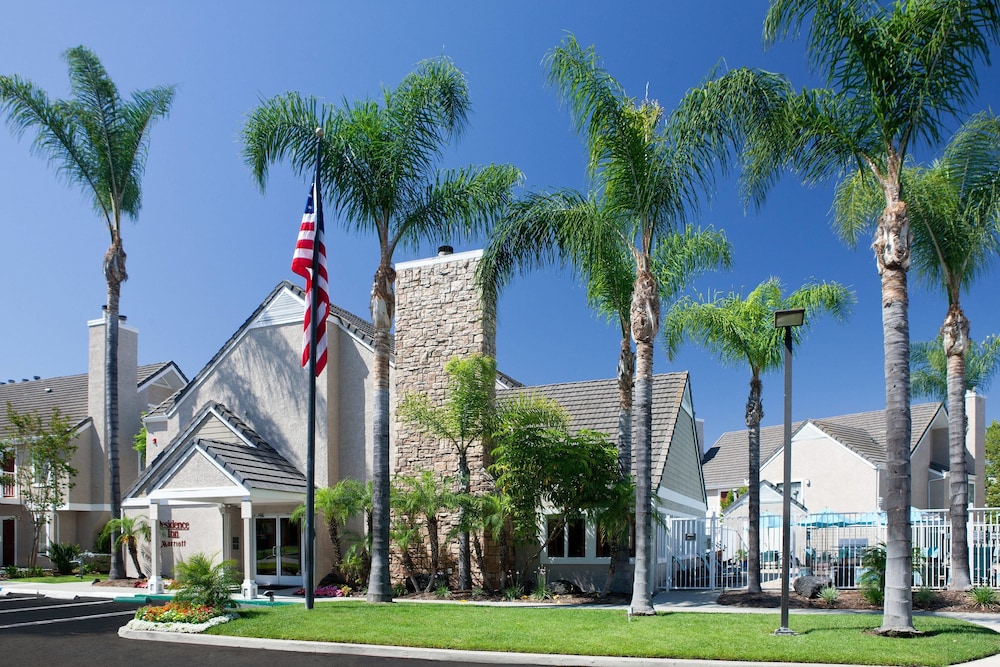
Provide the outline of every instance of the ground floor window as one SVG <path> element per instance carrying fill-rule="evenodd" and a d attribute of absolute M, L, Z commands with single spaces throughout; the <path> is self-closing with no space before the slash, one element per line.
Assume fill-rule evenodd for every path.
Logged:
<path fill-rule="evenodd" d="M 614 550 L 614 545 L 610 543 L 605 534 L 605 531 L 599 526 L 597 530 L 597 542 L 596 557 L 612 557 Z M 635 524 L 634 517 L 629 520 L 629 557 L 635 557 Z"/>
<path fill-rule="evenodd" d="M 551 515 L 546 518 L 547 552 L 548 558 L 565 557 L 582 558 L 586 556 L 586 539 L 587 533 L 585 520 L 581 518 L 570 519 L 564 520 L 563 515 Z"/>

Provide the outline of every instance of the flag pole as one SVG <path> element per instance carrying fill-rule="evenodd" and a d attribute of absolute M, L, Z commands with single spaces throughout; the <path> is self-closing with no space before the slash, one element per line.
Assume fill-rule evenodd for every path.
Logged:
<path fill-rule="evenodd" d="M 308 374 L 309 380 L 306 473 L 306 513 L 304 563 L 305 574 L 304 578 L 305 600 L 305 609 L 313 609 L 315 593 L 315 426 L 317 327 L 319 288 L 318 290 L 320 231 L 323 227 L 320 176 L 320 165 L 322 146 L 323 128 L 316 128 L 316 167 L 314 180 L 315 234 L 315 246 L 312 255 L 312 275 L 313 287 L 310 291 L 309 347 Z"/>

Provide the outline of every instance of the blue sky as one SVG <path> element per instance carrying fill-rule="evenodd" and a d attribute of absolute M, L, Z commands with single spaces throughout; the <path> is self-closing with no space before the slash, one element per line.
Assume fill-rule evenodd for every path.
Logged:
<path fill-rule="evenodd" d="M 95 51 L 123 93 L 166 83 L 179 86 L 172 114 L 153 129 L 139 219 L 123 229 L 130 279 L 123 287 L 121 311 L 140 332 L 140 364 L 173 359 L 193 377 L 279 281 L 295 279 L 288 266 L 308 185 L 282 165 L 273 166 L 266 193 L 258 191 L 240 157 L 239 133 L 247 115 L 262 99 L 291 90 L 337 102 L 379 95 L 381 85 L 393 86 L 422 59 L 443 54 L 452 58 L 468 77 L 473 107 L 469 130 L 441 163 L 445 167 L 471 163 L 510 162 L 525 172 L 525 188 L 584 187 L 585 152 L 554 92 L 546 86 L 541 59 L 570 30 L 585 45 L 594 44 L 609 70 L 633 96 L 655 98 L 668 110 L 716 67 L 756 66 L 787 74 L 796 86 L 812 85 L 801 39 L 764 51 L 759 41 L 766 0 L 613 3 L 585 1 L 425 2 L 122 2 L 82 3 L 39 0 L 7 7 L 5 37 L 0 43 L 0 73 L 21 73 L 58 98 L 69 95 L 63 50 L 82 43 Z M 745 211 L 732 180 L 723 179 L 698 223 L 724 229 L 736 250 L 734 271 L 706 276 L 695 286 L 702 292 L 748 291 L 772 274 L 780 277 L 789 291 L 814 278 L 841 282 L 855 289 L 859 301 L 847 325 L 819 320 L 795 356 L 794 419 L 879 409 L 885 405 L 879 282 L 867 239 L 853 250 L 842 245 L 830 230 L 831 187 L 806 188 L 787 176 L 772 192 L 764 209 Z M 52 168 L 4 129 L 0 131 L 0 280 L 6 285 L 4 326 L 0 328 L 0 380 L 83 373 L 86 369 L 86 321 L 99 317 L 106 292 L 100 264 L 109 238 L 83 194 L 57 178 Z M 613 377 L 617 360 L 617 331 L 587 310 L 583 290 L 566 271 L 550 270 L 518 280 L 503 296 L 499 310 L 498 361 L 504 371 L 529 385 Z M 690 370 L 697 416 L 704 420 L 709 445 L 724 431 L 742 429 L 749 377 L 747 369 L 720 366 L 708 353 L 691 345 L 672 361 L 657 351 L 654 372 Z M 342 230 L 328 213 L 332 300 L 366 318 L 377 243 Z M 981 279 L 964 301 L 976 340 L 1000 331 L 994 272 Z M 934 337 L 947 308 L 944 297 L 911 282 L 911 337 L 920 341 Z M 782 422 L 781 375 L 764 377 L 764 425 Z M 982 64 L 980 100 L 970 111 L 997 106 L 1000 76 Z M 433 254 L 436 242 L 416 252 L 397 252 L 397 262 Z M 924 163 L 936 156 L 933 147 L 919 147 L 911 158 Z M 989 420 L 1000 416 L 997 403 L 986 402 Z"/>

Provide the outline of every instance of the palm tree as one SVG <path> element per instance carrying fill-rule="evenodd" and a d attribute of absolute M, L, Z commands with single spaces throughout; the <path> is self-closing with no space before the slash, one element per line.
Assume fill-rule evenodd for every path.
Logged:
<path fill-rule="evenodd" d="M 947 401 L 949 420 L 949 462 L 951 541 L 951 589 L 964 590 L 972 586 L 968 545 L 968 473 L 966 467 L 966 421 L 965 402 L 970 323 L 961 305 L 961 293 L 991 265 L 1000 250 L 1000 130 L 1000 118 L 988 113 L 979 113 L 963 125 L 946 148 L 942 159 L 926 169 L 916 168 L 904 170 L 904 182 L 908 191 L 914 226 L 914 266 L 919 276 L 933 289 L 943 289 L 948 299 L 948 310 L 940 331 L 943 350 L 947 359 Z"/>
<path fill-rule="evenodd" d="M 418 475 L 397 478 L 394 499 L 394 504 L 400 513 L 408 516 L 415 521 L 422 519 L 427 532 L 430 563 L 429 579 L 424 592 L 430 592 L 435 589 L 438 577 L 440 553 L 439 516 L 442 511 L 454 508 L 458 503 L 458 496 L 450 489 L 454 480 L 448 479 L 439 480 L 431 470 L 421 470 Z"/>
<path fill-rule="evenodd" d="M 344 555 L 342 531 L 351 519 L 360 515 L 365 511 L 365 502 L 366 488 L 362 482 L 352 479 L 344 479 L 332 486 L 317 489 L 314 500 L 314 510 L 325 517 L 333 551 L 333 569 L 339 571 Z M 290 517 L 295 521 L 299 521 L 305 514 L 306 508 L 304 504 L 296 508 Z"/>
<path fill-rule="evenodd" d="M 492 424 L 496 377 L 496 363 L 494 359 L 481 355 L 472 355 L 465 358 L 453 358 L 446 363 L 445 370 L 448 377 L 448 386 L 443 406 L 434 406 L 425 394 L 410 394 L 403 397 L 398 409 L 398 415 L 404 421 L 415 424 L 427 435 L 448 441 L 458 454 L 460 494 L 467 498 L 471 492 L 471 473 L 468 461 L 468 449 L 475 443 L 484 443 L 488 438 Z M 458 589 L 468 590 L 472 589 L 469 522 L 467 515 L 468 503 L 463 501 L 459 505 L 459 564 Z"/>
<path fill-rule="evenodd" d="M 620 327 L 621 335 L 617 369 L 619 411 L 617 442 L 620 476 L 623 480 L 631 475 L 633 381 L 635 358 L 630 333 L 630 311 L 634 281 L 634 259 L 620 232 L 620 222 L 601 203 L 570 190 L 551 193 L 533 193 L 512 205 L 510 212 L 494 229 L 477 270 L 477 278 L 493 313 L 499 293 L 517 271 L 522 274 L 549 264 L 569 264 L 584 281 L 590 306 Z M 672 303 L 695 277 L 713 268 L 730 268 L 732 250 L 721 231 L 687 228 L 682 231 L 666 235 L 657 247 L 653 261 L 662 303 Z M 621 533 L 622 543 L 617 544 L 610 569 L 618 575 L 609 585 L 616 592 L 626 593 L 630 585 L 628 535 Z"/>
<path fill-rule="evenodd" d="M 765 45 L 797 32 L 808 18 L 809 59 L 832 87 L 824 90 L 806 90 L 791 99 L 785 123 L 762 128 L 757 136 L 765 136 L 751 162 L 749 191 L 759 196 L 781 168 L 789 164 L 808 181 L 818 181 L 856 171 L 869 173 L 878 182 L 883 198 L 882 212 L 875 226 L 873 249 L 881 282 L 886 386 L 886 439 L 888 482 L 885 498 L 888 517 L 886 591 L 881 633 L 914 634 L 912 622 L 909 447 L 911 438 L 907 275 L 911 260 L 912 228 L 900 173 L 914 141 L 938 142 L 944 126 L 961 112 L 977 93 L 976 60 L 989 58 L 990 43 L 1000 35 L 1000 9 L 995 0 L 911 0 L 886 6 L 873 0 L 772 0 L 764 25 Z M 856 243 L 860 230 L 837 222 L 839 234 L 850 243 Z"/>
<path fill-rule="evenodd" d="M 751 373 L 750 388 L 745 414 L 748 431 L 749 463 L 749 489 L 748 590 L 760 593 L 759 523 L 760 509 L 760 425 L 763 415 L 761 374 L 779 368 L 783 360 L 783 331 L 773 327 L 773 311 L 794 308 L 806 308 L 806 325 L 793 330 L 796 341 L 820 313 L 829 313 L 838 321 L 845 320 L 855 299 L 853 293 L 837 283 L 817 283 L 807 284 L 785 297 L 778 278 L 770 278 L 759 285 L 744 298 L 736 293 L 708 302 L 698 302 L 689 298 L 680 302 L 668 312 L 664 329 L 664 340 L 671 359 L 685 339 L 698 343 L 713 353 L 724 363 L 741 366 L 748 365 Z"/>
<path fill-rule="evenodd" d="M 378 236 L 379 257 L 371 294 L 371 310 L 374 327 L 373 411 L 373 542 L 368 601 L 389 602 L 393 598 L 389 574 L 389 343 L 395 308 L 393 256 L 398 245 L 416 248 L 422 242 L 471 238 L 504 208 L 512 186 L 520 180 L 518 169 L 504 164 L 439 171 L 436 166 L 450 140 L 457 138 L 465 127 L 470 104 L 465 76 L 448 58 L 438 58 L 422 62 L 394 89 L 383 89 L 381 102 L 366 100 L 337 107 L 324 104 L 319 99 L 290 93 L 267 100 L 252 112 L 243 130 L 244 156 L 261 188 L 265 188 L 269 164 L 286 159 L 300 175 L 311 174 L 315 166 L 315 128 L 322 127 L 326 138 L 322 144 L 321 173 L 327 196 L 356 230 Z"/>
<path fill-rule="evenodd" d="M 605 69 L 592 47 L 583 49 L 571 34 L 548 54 L 549 79 L 569 106 L 578 131 L 584 135 L 589 155 L 588 169 L 597 201 L 603 214 L 588 219 L 613 223 L 606 233 L 599 235 L 628 258 L 632 280 L 628 310 L 629 332 L 635 344 L 635 372 L 634 401 L 636 425 L 633 445 L 636 475 L 636 557 L 630 610 L 634 614 L 653 614 L 650 594 L 651 522 L 651 405 L 653 348 L 660 321 L 660 291 L 653 262 L 658 242 L 684 227 L 688 214 L 697 208 L 700 194 L 711 187 L 715 166 L 725 163 L 725 154 L 718 151 L 717 137 L 706 127 L 695 128 L 673 117 L 666 119 L 662 106 L 649 98 L 637 103 Z M 595 251 L 592 258 L 604 255 Z"/>
<path fill-rule="evenodd" d="M 140 539 L 147 542 L 151 540 L 152 530 L 145 517 L 139 516 L 132 517 L 126 515 L 110 520 L 105 526 L 103 533 L 104 537 L 111 537 L 115 540 L 113 544 L 114 549 L 119 550 L 127 548 L 133 564 L 140 579 L 146 577 L 142 570 L 138 558 L 138 543 Z"/>
<path fill-rule="evenodd" d="M 943 337 L 939 335 L 935 340 L 914 342 L 911 351 L 911 385 L 913 395 L 931 397 L 942 402 L 947 402 L 948 398 L 949 357 L 944 348 Z M 1000 336 L 991 335 L 978 342 L 970 338 L 965 353 L 965 386 L 988 392 L 993 378 L 1000 369 Z"/>
<path fill-rule="evenodd" d="M 121 233 L 122 216 L 136 218 L 141 207 L 141 185 L 152 124 L 169 113 L 175 91 L 174 86 L 163 86 L 134 92 L 130 100 L 124 101 L 97 56 L 83 45 L 66 50 L 72 98 L 68 100 L 52 100 L 36 85 L 18 75 L 0 76 L 0 108 L 14 134 L 19 137 L 28 129 L 36 133 L 32 148 L 57 165 L 57 171 L 73 184 L 82 186 L 93 198 L 93 206 L 105 223 L 111 242 L 102 262 L 107 289 L 105 344 L 105 440 L 109 465 L 111 518 L 119 518 L 121 497 L 119 465 L 118 371 L 119 306 L 121 285 L 127 279 L 126 260 Z M 116 579 L 125 576 L 120 552 L 113 551 L 109 578 Z"/>

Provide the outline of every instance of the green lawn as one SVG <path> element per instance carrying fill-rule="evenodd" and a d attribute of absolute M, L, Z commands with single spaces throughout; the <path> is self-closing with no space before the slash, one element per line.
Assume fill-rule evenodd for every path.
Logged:
<path fill-rule="evenodd" d="M 779 625 L 779 614 L 680 613 L 672 612 L 628 620 L 624 611 L 603 609 L 490 607 L 473 605 L 400 603 L 382 606 L 351 601 L 347 602 L 319 602 L 312 611 L 299 605 L 241 610 L 239 619 L 208 630 L 210 634 L 238 636 L 491 651 L 752 661 L 815 662 L 885 665 L 950 665 L 1000 653 L 1000 635 L 982 627 L 947 618 L 918 616 L 913 620 L 916 628 L 925 633 L 922 637 L 909 639 L 879 637 L 868 632 L 881 624 L 880 614 L 793 614 L 789 626 L 799 634 L 793 637 L 777 637 L 772 634 Z"/>

